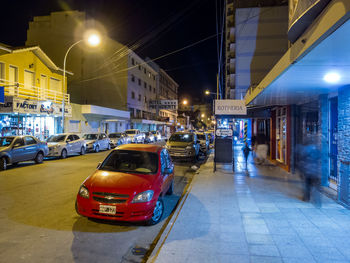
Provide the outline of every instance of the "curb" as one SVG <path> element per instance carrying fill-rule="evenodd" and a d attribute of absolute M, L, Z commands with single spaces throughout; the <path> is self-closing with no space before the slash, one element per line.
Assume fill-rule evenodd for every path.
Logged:
<path fill-rule="evenodd" d="M 158 240 L 156 245 L 153 249 L 152 252 L 148 258 L 146 262 L 147 263 L 152 263 L 156 262 L 160 252 L 170 233 L 186 201 L 188 196 L 192 189 L 194 179 L 195 175 L 191 181 L 185 189 L 174 212 L 173 213 L 167 225 L 161 234 Z M 202 167 L 202 166 L 195 172 L 199 173 Z"/>

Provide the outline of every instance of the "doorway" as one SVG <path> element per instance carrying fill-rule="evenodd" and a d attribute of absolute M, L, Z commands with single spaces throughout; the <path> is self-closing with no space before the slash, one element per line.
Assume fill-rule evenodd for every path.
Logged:
<path fill-rule="evenodd" d="M 329 117 L 329 126 L 330 128 L 329 137 L 329 186 L 334 189 L 337 189 L 338 173 L 337 165 L 338 145 L 338 99 L 339 98 L 335 97 L 329 100 L 329 110 L 330 108 Z"/>

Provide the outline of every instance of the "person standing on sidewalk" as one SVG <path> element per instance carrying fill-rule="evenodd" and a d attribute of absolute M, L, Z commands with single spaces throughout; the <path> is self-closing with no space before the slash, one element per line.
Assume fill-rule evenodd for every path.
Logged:
<path fill-rule="evenodd" d="M 321 154 L 316 144 L 315 139 L 309 138 L 302 144 L 298 146 L 299 162 L 299 170 L 304 180 L 304 188 L 303 201 L 310 201 L 312 192 L 314 198 L 317 205 L 320 205 L 321 200 L 320 199 L 320 186 L 321 180 L 320 175 L 321 173 L 320 168 L 320 164 Z"/>
<path fill-rule="evenodd" d="M 249 155 L 250 151 L 252 151 L 249 147 L 247 142 L 245 142 L 245 144 L 242 149 L 243 150 L 243 154 L 245 159 L 245 164 L 246 170 L 248 169 L 247 166 L 247 162 Z"/>
<path fill-rule="evenodd" d="M 257 145 L 256 150 L 256 155 L 257 163 L 259 164 L 264 164 L 267 158 L 268 147 L 266 139 L 266 136 L 263 134 L 258 134 L 256 142 Z"/>

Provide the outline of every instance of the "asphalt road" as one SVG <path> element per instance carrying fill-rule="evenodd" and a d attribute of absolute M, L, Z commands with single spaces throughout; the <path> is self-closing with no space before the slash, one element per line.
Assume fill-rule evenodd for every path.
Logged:
<path fill-rule="evenodd" d="M 165 196 L 165 203 L 166 211 L 161 222 L 154 226 L 144 226 L 140 224 L 115 223 L 111 222 L 90 220 L 76 214 L 74 205 L 77 192 L 84 179 L 94 171 L 98 163 L 103 160 L 109 151 L 87 154 L 83 156 L 74 156 L 63 160 L 57 159 L 46 160 L 43 164 L 37 165 L 31 162 L 21 163 L 16 167 L 11 167 L 7 170 L 0 173 L 0 262 L 117 262 L 142 262 L 149 249 L 169 217 L 187 184 L 194 174 L 189 163 L 176 163 L 175 168 L 175 193 L 171 196 Z"/>

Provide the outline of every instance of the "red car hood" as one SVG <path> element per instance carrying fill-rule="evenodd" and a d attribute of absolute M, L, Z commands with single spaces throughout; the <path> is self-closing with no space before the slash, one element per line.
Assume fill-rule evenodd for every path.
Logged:
<path fill-rule="evenodd" d="M 150 189 L 156 176 L 154 175 L 132 174 L 126 173 L 97 170 L 94 174 L 89 177 L 83 184 L 91 191 L 96 192 L 106 192 L 126 194 L 133 194 Z"/>

